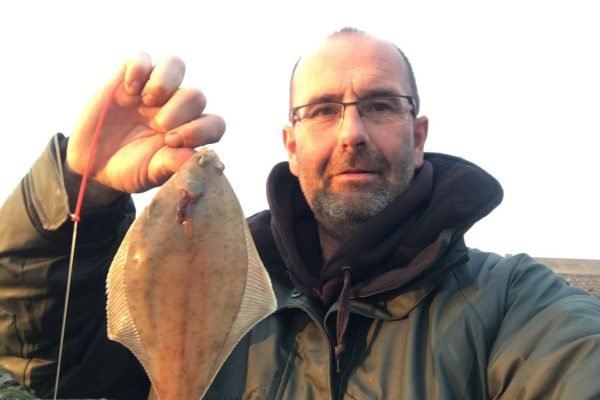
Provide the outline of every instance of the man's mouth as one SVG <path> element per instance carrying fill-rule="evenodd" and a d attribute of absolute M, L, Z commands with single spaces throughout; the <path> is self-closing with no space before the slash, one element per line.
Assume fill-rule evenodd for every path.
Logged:
<path fill-rule="evenodd" d="M 360 169 L 355 168 L 351 169 L 347 169 L 340 172 L 340 174 L 353 174 L 370 173 L 374 173 L 374 171 L 366 169 Z"/>
<path fill-rule="evenodd" d="M 342 168 L 337 171 L 332 175 L 345 175 L 364 174 L 376 174 L 377 170 L 376 169 L 361 167 L 345 167 L 347 168 Z"/>
<path fill-rule="evenodd" d="M 338 182 L 359 183 L 365 183 L 374 179 L 378 176 L 377 172 L 373 170 L 357 168 L 353 168 L 349 169 L 345 169 L 333 174 L 333 180 Z"/>

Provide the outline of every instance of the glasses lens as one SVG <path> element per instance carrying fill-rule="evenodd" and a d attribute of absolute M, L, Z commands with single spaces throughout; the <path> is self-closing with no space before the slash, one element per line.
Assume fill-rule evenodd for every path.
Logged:
<path fill-rule="evenodd" d="M 407 98 L 399 97 L 385 97 L 373 97 L 362 100 L 359 104 L 360 111 L 364 118 L 366 118 L 372 122 L 382 123 L 405 120 L 410 111 L 410 104 Z"/>
<path fill-rule="evenodd" d="M 318 104 L 308 105 L 297 110 L 297 114 L 298 120 L 305 124 L 309 124 L 313 126 L 326 126 L 337 123 L 342 113 L 343 105 L 336 103 L 320 103 Z"/>

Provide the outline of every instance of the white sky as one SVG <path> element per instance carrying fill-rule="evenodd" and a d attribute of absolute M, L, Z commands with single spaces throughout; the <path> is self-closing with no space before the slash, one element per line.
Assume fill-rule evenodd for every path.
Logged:
<path fill-rule="evenodd" d="M 60 131 L 68 135 L 92 93 L 99 88 L 126 57 L 142 49 L 157 58 L 173 54 L 184 58 L 188 72 L 184 85 L 200 87 L 209 99 L 208 112 L 223 114 L 228 126 L 224 139 L 215 147 L 227 167 L 226 172 L 248 215 L 266 207 L 264 183 L 272 164 L 286 158 L 281 141 L 281 126 L 286 122 L 288 78 L 294 61 L 316 40 L 344 26 L 354 26 L 397 43 L 413 62 L 422 99 L 422 113 L 431 119 L 427 150 L 454 154 L 474 161 L 500 180 L 505 190 L 505 203 L 471 230 L 466 239 L 470 246 L 500 253 L 527 252 L 535 256 L 600 259 L 600 210 L 598 139 L 600 135 L 600 29 L 596 2 L 581 0 L 547 1 L 325 1 L 160 1 L 20 1 L 0 4 L 0 109 L 2 142 L 0 148 L 0 202 L 5 199 L 55 132 Z M 148 202 L 152 194 L 135 197 L 140 207 Z"/>

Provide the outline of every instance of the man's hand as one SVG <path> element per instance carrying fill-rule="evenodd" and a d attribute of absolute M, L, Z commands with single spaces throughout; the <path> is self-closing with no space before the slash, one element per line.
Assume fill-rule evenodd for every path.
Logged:
<path fill-rule="evenodd" d="M 140 54 L 133 59 L 127 61 L 112 80 L 94 98 L 85 110 L 77 127 L 69 139 L 66 162 L 71 171 L 83 175 L 88 160 L 92 139 L 103 107 L 116 86 L 115 93 L 107 112 L 93 157 L 90 178 L 108 187 L 122 192 L 135 193 L 144 191 L 162 184 L 188 159 L 195 153 L 194 147 L 217 142 L 225 132 L 225 123 L 221 117 L 202 114 L 207 100 L 198 89 L 180 88 L 185 72 L 185 64 L 179 58 L 168 58 L 153 66 L 150 57 L 145 54 Z"/>

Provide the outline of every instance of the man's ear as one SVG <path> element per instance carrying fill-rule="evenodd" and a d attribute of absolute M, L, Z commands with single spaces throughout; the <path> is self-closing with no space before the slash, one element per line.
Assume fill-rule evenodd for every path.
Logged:
<path fill-rule="evenodd" d="M 425 116 L 421 116 L 415 119 L 414 132 L 415 159 L 414 161 L 416 169 L 422 166 L 424 158 L 424 148 L 425 144 L 428 134 L 428 118 Z"/>
<path fill-rule="evenodd" d="M 287 151 L 290 171 L 293 175 L 297 176 L 296 148 L 296 144 L 295 133 L 294 127 L 287 125 L 282 128 L 283 139 L 284 145 Z"/>

